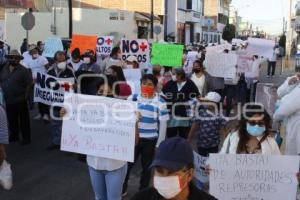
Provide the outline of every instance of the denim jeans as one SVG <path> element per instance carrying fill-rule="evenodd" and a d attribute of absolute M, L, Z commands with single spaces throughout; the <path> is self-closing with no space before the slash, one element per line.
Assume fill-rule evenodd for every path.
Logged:
<path fill-rule="evenodd" d="M 50 123 L 50 128 L 52 140 L 52 143 L 56 145 L 60 145 L 61 143 L 62 126 L 62 120 L 58 120 L 54 119 L 51 118 Z M 54 110 L 53 113 L 54 117 L 58 118 L 59 116 L 59 112 L 58 110 Z"/>
<path fill-rule="evenodd" d="M 121 200 L 122 198 L 122 189 L 124 181 L 126 176 L 127 168 L 127 164 L 125 165 L 119 169 L 112 171 L 101 170 L 97 170 L 91 167 L 89 167 L 89 171 L 92 185 L 95 195 L 95 200 Z"/>

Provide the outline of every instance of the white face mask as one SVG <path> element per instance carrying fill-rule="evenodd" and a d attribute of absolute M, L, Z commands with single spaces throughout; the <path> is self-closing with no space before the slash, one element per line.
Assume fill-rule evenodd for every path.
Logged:
<path fill-rule="evenodd" d="M 66 64 L 67 66 L 66 62 L 61 62 L 57 64 L 58 69 L 63 70 L 67 69 L 66 68 Z"/>
<path fill-rule="evenodd" d="M 88 57 L 84 57 L 83 60 L 85 64 L 90 64 L 91 60 L 92 59 Z"/>
<path fill-rule="evenodd" d="M 180 180 L 178 176 L 170 176 L 164 177 L 154 176 L 154 187 L 158 192 L 161 195 L 166 199 L 169 199 L 173 198 L 179 194 L 182 190 L 182 189 L 180 186 Z"/>
<path fill-rule="evenodd" d="M 177 81 L 176 75 L 172 75 L 172 79 L 173 81 Z"/>
<path fill-rule="evenodd" d="M 133 69 L 133 65 L 127 65 L 127 69 Z"/>

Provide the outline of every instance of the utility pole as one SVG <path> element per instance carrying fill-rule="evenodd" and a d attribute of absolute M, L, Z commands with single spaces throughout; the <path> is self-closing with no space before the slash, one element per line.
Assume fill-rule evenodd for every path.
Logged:
<path fill-rule="evenodd" d="M 72 0 L 68 0 L 69 15 L 69 36 L 70 40 L 72 38 L 73 30 L 73 17 L 72 6 L 73 8 L 72 4 Z"/>
<path fill-rule="evenodd" d="M 154 2 L 153 1 L 155 0 L 150 0 L 151 2 L 151 21 L 150 34 L 150 38 L 153 39 L 154 37 Z"/>

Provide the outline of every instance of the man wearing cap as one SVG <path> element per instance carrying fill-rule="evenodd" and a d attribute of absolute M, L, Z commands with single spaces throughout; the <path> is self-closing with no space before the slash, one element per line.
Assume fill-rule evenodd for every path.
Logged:
<path fill-rule="evenodd" d="M 217 200 L 214 197 L 197 188 L 192 182 L 194 174 L 194 158 L 193 151 L 187 141 L 179 137 L 175 137 L 162 142 L 158 149 L 154 160 L 151 167 L 154 168 L 154 182 L 153 187 L 143 190 L 137 193 L 131 200 L 163 200 L 167 199 L 178 200 Z"/>
<path fill-rule="evenodd" d="M 132 56 L 130 56 L 126 59 L 127 67 L 125 68 L 130 69 L 137 69 L 139 68 L 139 64 L 136 56 L 130 55 Z"/>
<path fill-rule="evenodd" d="M 17 50 L 12 50 L 6 57 L 8 63 L 3 69 L 0 74 L 0 83 L 3 91 L 6 104 L 7 115 L 9 126 L 10 134 L 10 141 L 19 141 L 19 131 L 21 131 L 23 140 L 22 143 L 23 145 L 30 144 L 31 140 L 29 113 L 27 104 L 27 100 L 32 82 L 32 78 L 30 73 L 25 67 L 20 64 L 20 62 L 23 58 Z"/>
<path fill-rule="evenodd" d="M 222 117 L 218 111 L 218 104 L 220 103 L 221 97 L 218 93 L 214 92 L 209 92 L 201 101 L 201 105 L 195 110 L 200 110 L 195 115 L 191 129 L 189 135 L 188 141 L 192 142 L 192 139 L 195 133 L 197 134 L 197 142 L 198 152 L 201 156 L 208 157 L 210 153 L 218 153 L 220 149 L 218 149 L 220 142 L 220 134 L 225 132 L 226 124 L 226 120 Z"/>

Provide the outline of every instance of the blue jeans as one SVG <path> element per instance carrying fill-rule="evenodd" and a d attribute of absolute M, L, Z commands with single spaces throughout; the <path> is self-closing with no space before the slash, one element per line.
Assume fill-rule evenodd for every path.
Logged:
<path fill-rule="evenodd" d="M 113 171 L 97 170 L 89 166 L 89 170 L 91 181 L 95 195 L 95 200 L 121 200 L 122 198 L 122 189 L 124 181 L 126 176 L 127 168 L 127 164 L 119 169 Z"/>

